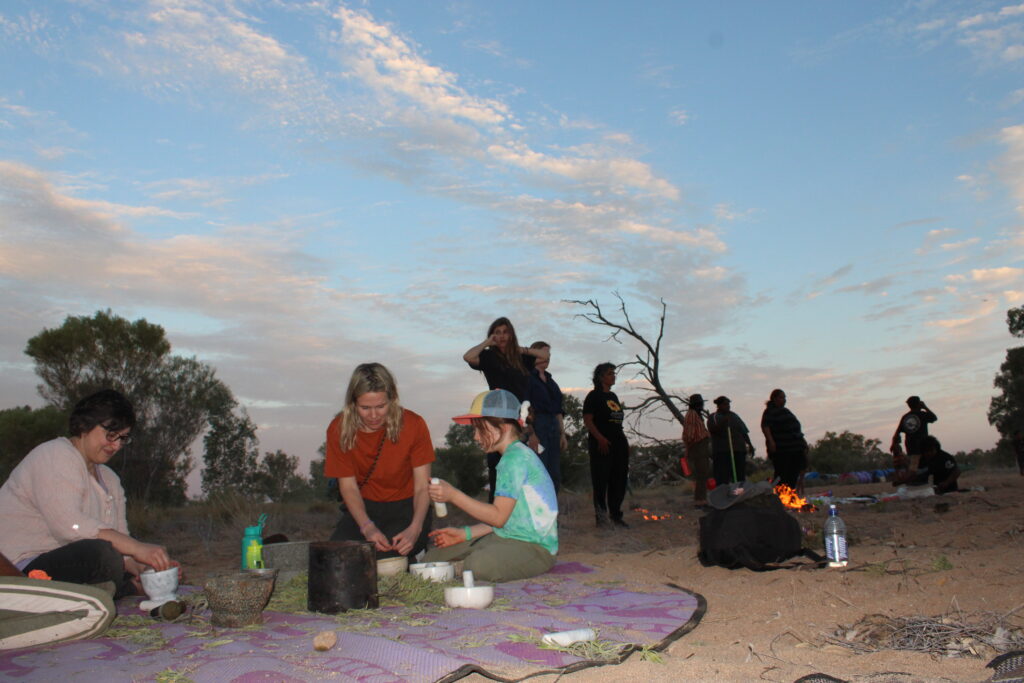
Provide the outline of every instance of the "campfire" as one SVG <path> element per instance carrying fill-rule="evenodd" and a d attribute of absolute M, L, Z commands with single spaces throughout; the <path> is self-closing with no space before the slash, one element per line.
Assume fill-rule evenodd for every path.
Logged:
<path fill-rule="evenodd" d="M 803 512 L 815 512 L 818 508 L 808 502 L 806 498 L 800 497 L 797 493 L 795 489 L 785 484 L 780 483 L 773 489 L 784 506 L 788 508 Z"/>
<path fill-rule="evenodd" d="M 663 514 L 657 514 L 645 508 L 637 506 L 634 506 L 632 509 L 640 514 L 645 521 L 659 521 L 671 519 L 684 519 L 683 515 Z"/>

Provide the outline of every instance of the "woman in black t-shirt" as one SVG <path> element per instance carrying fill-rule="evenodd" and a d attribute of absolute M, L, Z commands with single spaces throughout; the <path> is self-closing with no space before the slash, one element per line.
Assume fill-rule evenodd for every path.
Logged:
<path fill-rule="evenodd" d="M 611 363 L 601 363 L 594 369 L 593 378 L 594 389 L 586 396 L 583 406 L 583 421 L 589 433 L 588 442 L 595 514 L 598 528 L 613 525 L 629 528 L 624 520 L 621 507 L 626 491 L 630 447 L 623 431 L 624 410 L 616 394 L 610 391 L 616 379 L 615 365 Z"/>
<path fill-rule="evenodd" d="M 489 389 L 503 389 L 513 394 L 520 402 L 528 400 L 529 382 L 529 373 L 533 369 L 535 361 L 549 358 L 550 352 L 548 348 L 531 349 L 519 346 L 514 327 L 508 317 L 499 317 L 490 324 L 485 340 L 471 348 L 462 357 L 472 369 L 483 371 Z M 501 457 L 499 453 L 487 453 L 490 489 L 489 498 L 493 503 L 497 464 Z"/>

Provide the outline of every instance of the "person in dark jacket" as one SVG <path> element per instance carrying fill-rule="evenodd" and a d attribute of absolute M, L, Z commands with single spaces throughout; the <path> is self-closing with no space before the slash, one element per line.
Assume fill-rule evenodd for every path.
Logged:
<path fill-rule="evenodd" d="M 808 445 L 804 437 L 799 420 L 786 406 L 786 393 L 779 388 L 772 390 L 761 419 L 761 429 L 765 437 L 767 456 L 774 466 L 774 476 L 781 483 L 795 489 L 799 489 L 800 475 L 807 467 L 807 457 Z"/>

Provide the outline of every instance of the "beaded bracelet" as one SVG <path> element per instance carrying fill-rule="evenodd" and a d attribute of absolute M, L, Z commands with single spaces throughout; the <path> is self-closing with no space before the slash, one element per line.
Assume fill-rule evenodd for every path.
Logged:
<path fill-rule="evenodd" d="M 466 542 L 472 540 L 472 536 L 471 527 L 469 526 L 465 526 L 464 529 L 466 538 Z"/>
<path fill-rule="evenodd" d="M 373 521 L 368 519 L 364 524 L 359 527 L 360 532 L 365 534 L 366 529 L 374 525 Z"/>

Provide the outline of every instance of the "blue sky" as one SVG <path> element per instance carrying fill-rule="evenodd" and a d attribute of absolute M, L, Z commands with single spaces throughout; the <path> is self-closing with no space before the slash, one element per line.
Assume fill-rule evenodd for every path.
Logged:
<path fill-rule="evenodd" d="M 612 310 L 619 291 L 639 329 L 654 334 L 661 298 L 668 306 L 662 377 L 678 393 L 729 394 L 735 410 L 754 426 L 770 389 L 782 386 L 810 438 L 848 429 L 888 441 L 907 395 L 919 393 L 940 416 L 935 432 L 951 450 L 991 446 L 997 437 L 985 419 L 992 379 L 1009 344 L 1004 311 L 1024 302 L 1024 111 L 1024 5 L 979 2 L 736 3 L 204 1 L 7 1 L 0 9 L 0 274 L 7 295 L 0 307 L 0 405 L 40 404 L 24 342 L 43 328 L 102 308 L 163 325 L 176 351 L 212 363 L 258 421 L 263 449 L 281 448 L 307 459 L 316 451 L 354 365 L 376 359 L 396 371 L 405 405 L 426 415 L 436 442 L 484 382 L 460 360 L 499 314 L 512 318 L 523 342 L 544 339 L 553 345 L 552 371 L 563 387 L 583 397 L 596 362 L 627 360 L 637 351 L 579 320 L 565 299 L 596 299 Z M 616 387 L 628 404 L 644 395 L 627 370 Z M 644 428 L 666 434 L 676 430 L 654 422 Z"/>

